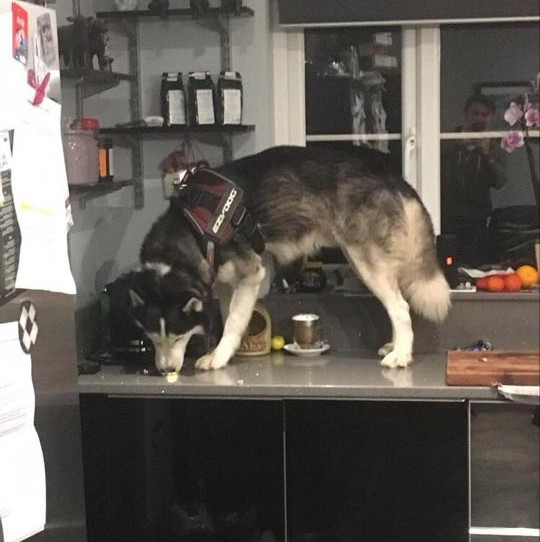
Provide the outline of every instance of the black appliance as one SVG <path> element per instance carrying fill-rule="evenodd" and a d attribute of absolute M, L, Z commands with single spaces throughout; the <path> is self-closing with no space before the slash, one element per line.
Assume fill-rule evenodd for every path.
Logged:
<path fill-rule="evenodd" d="M 437 236 L 437 254 L 441 268 L 450 287 L 453 289 L 457 287 L 459 283 L 459 274 L 458 269 L 459 265 L 458 256 L 458 245 L 457 236 L 453 234 L 442 234 Z"/>
<path fill-rule="evenodd" d="M 154 350 L 151 340 L 147 338 L 142 329 L 137 326 L 130 313 L 130 290 L 131 282 L 129 274 L 119 276 L 115 281 L 106 285 L 100 297 L 103 334 L 103 348 L 107 355 L 101 357 L 100 361 L 112 363 L 135 363 L 145 365 L 152 362 L 154 358 Z"/>
<path fill-rule="evenodd" d="M 135 322 L 132 317 L 130 307 L 130 293 L 131 281 L 130 274 L 126 273 L 107 285 L 101 294 L 102 334 L 103 340 L 100 353 L 96 356 L 91 356 L 97 361 L 107 364 L 133 364 L 154 369 L 154 348 L 152 342 Z M 222 332 L 222 324 L 218 300 L 212 300 L 208 311 L 207 334 L 203 336 L 194 334 L 188 345 L 186 352 L 186 358 L 195 359 L 214 348 Z"/>

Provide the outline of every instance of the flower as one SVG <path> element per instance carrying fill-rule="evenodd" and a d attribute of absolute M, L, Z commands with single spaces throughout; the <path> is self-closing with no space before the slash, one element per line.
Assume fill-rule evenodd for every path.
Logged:
<path fill-rule="evenodd" d="M 517 125 L 518 130 L 514 130 L 507 132 L 501 140 L 501 147 L 510 154 L 517 148 L 524 146 L 529 166 L 530 177 L 537 209 L 540 208 L 540 180 L 536 168 L 534 154 L 529 141 L 531 128 L 540 126 L 540 115 L 539 111 L 540 93 L 540 71 L 535 78 L 530 81 L 530 90 L 510 104 L 504 115 L 504 119 L 512 126 Z"/>
<path fill-rule="evenodd" d="M 504 115 L 504 120 L 512 126 L 516 124 L 523 116 L 523 111 L 519 105 L 515 102 L 511 102 L 510 106 L 506 111 Z"/>
<path fill-rule="evenodd" d="M 505 150 L 510 153 L 515 149 L 520 147 L 524 145 L 524 134 L 520 131 L 508 131 L 502 139 L 501 143 L 501 147 Z"/>
<path fill-rule="evenodd" d="M 501 147 L 509 153 L 515 149 L 524 145 L 527 149 L 528 155 L 530 155 L 528 139 L 530 136 L 529 129 L 540 126 L 539 98 L 540 84 L 540 71 L 535 78 L 530 81 L 530 89 L 522 96 L 511 102 L 504 114 L 504 120 L 512 127 L 516 125 L 517 130 L 508 132 L 501 140 Z"/>
<path fill-rule="evenodd" d="M 525 121 L 527 127 L 531 127 L 540 126 L 540 110 L 536 107 L 530 106 L 525 113 Z"/>

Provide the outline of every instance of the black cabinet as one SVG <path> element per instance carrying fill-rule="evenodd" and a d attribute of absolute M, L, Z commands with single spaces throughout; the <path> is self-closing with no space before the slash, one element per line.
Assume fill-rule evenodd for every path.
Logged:
<path fill-rule="evenodd" d="M 309 540 L 308 534 L 325 542 L 411 542 L 423 540 L 433 542 L 467 542 L 468 538 L 467 409 L 466 403 L 410 402 L 292 401 L 286 403 L 287 497 L 289 541 Z"/>
<path fill-rule="evenodd" d="M 190 399 L 108 398 L 102 395 L 81 396 L 89 542 L 193 542 L 285 542 L 363 542 L 468 541 L 468 502 L 467 403 L 459 402 Z"/>
<path fill-rule="evenodd" d="M 540 409 L 536 404 L 486 403 L 471 402 L 470 414 L 471 496 L 471 532 L 473 541 L 494 542 L 498 539 L 494 533 L 504 534 L 508 537 L 513 529 L 521 528 L 521 542 L 537 541 L 540 527 L 539 489 L 540 477 Z M 491 533 L 492 539 L 486 535 L 486 531 Z M 514 538 L 507 538 L 509 542 Z"/>
<path fill-rule="evenodd" d="M 282 404 L 277 401 L 108 399 L 102 396 L 81 396 L 84 453 L 88 542 L 252 542 L 264 536 L 267 541 L 284 541 L 284 501 Z"/>

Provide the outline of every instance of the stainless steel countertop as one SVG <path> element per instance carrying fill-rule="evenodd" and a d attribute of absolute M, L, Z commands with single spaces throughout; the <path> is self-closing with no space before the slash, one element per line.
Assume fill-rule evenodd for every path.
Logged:
<path fill-rule="evenodd" d="M 124 397 L 142 396 L 149 397 L 195 397 L 241 399 L 293 399 L 312 398 L 341 399 L 461 400 L 466 399 L 489 400 L 498 399 L 497 390 L 488 387 L 447 386 L 445 382 L 446 372 L 446 353 L 417 355 L 413 364 L 405 369 L 388 369 L 380 366 L 378 359 L 361 354 L 328 353 L 314 358 L 299 357 L 283 353 L 274 353 L 268 356 L 254 357 L 237 357 L 224 369 L 208 372 L 182 372 L 174 383 L 163 377 L 146 375 L 133 366 L 105 366 L 96 374 L 79 376 L 79 393 L 84 394 L 96 393 Z"/>

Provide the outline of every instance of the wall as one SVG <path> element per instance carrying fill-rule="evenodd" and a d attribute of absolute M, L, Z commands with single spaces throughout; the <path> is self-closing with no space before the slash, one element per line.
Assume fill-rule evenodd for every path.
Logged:
<path fill-rule="evenodd" d="M 79 351 L 85 351 L 95 335 L 94 325 L 97 299 L 102 288 L 121 273 L 136 266 L 141 242 L 153 222 L 166 208 L 167 202 L 163 197 L 158 165 L 163 158 L 184 140 L 180 134 L 176 139 L 162 136 L 144 140 L 145 207 L 141 210 L 134 210 L 132 193 L 129 187 L 111 195 L 90 201 L 83 211 L 75 201 L 73 207 L 75 224 L 69 235 L 70 258 L 78 290 L 77 305 L 79 316 Z M 248 0 L 243 3 L 255 10 L 255 17 L 230 19 L 231 65 L 242 74 L 244 87 L 244 123 L 255 125 L 256 131 L 233 136 L 233 155 L 238 158 L 273 145 L 272 44 L 268 0 Z M 162 71 L 187 71 L 207 70 L 214 74 L 220 71 L 220 37 L 214 22 L 172 19 L 167 21 L 149 19 L 140 23 L 140 73 L 143 116 L 159 114 L 159 97 L 160 79 Z M 118 87 L 85 100 L 85 116 L 97 117 L 105 127 L 129 120 L 129 83 L 122 81 Z M 114 58 L 113 71 L 128 72 L 127 39 L 118 23 L 110 23 L 110 54 Z M 219 136 L 211 135 L 192 141 L 197 152 L 215 166 L 224 161 Z M 80 12 L 85 15 L 93 15 L 97 11 L 113 10 L 112 0 L 81 1 Z M 75 116 L 73 84 L 68 81 L 63 81 L 63 117 Z M 115 142 L 115 168 L 117 172 L 129 171 L 129 153 Z M 72 4 L 67 0 L 61 0 L 55 5 L 60 25 L 71 14 Z M 170 8 L 188 8 L 188 0 L 172 0 Z M 146 9 L 147 0 L 139 0 L 138 9 Z M 218 0 L 214 0 L 210 5 L 219 6 Z M 117 173 L 116 179 L 126 177 Z"/>

